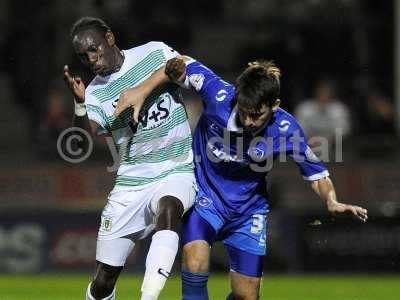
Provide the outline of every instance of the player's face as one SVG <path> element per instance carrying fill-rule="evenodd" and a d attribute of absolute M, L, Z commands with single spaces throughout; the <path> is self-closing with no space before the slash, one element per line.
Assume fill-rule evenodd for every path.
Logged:
<path fill-rule="evenodd" d="M 278 109 L 280 102 L 278 99 L 275 104 L 271 108 L 267 105 L 263 105 L 258 111 L 247 107 L 244 107 L 238 104 L 238 112 L 239 118 L 245 130 L 252 132 L 255 132 L 262 128 L 270 119 L 273 113 Z"/>
<path fill-rule="evenodd" d="M 73 41 L 74 49 L 82 63 L 89 68 L 96 74 L 103 76 L 111 74 L 116 68 L 116 63 L 115 54 L 113 50 L 114 42 L 114 37 L 111 32 L 104 34 L 90 29 L 81 32 L 74 36 Z"/>

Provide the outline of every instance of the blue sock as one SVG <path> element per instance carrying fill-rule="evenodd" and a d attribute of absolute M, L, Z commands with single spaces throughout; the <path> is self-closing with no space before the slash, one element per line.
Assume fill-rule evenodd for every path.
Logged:
<path fill-rule="evenodd" d="M 181 271 L 182 283 L 182 300 L 209 300 L 208 295 L 207 284 L 209 273 L 193 273 L 185 271 Z"/>
<path fill-rule="evenodd" d="M 227 297 L 226 300 L 234 300 L 233 295 L 231 292 Z"/>

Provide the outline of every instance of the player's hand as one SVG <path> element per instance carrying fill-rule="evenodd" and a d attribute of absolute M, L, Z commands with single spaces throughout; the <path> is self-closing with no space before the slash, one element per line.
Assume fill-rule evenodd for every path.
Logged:
<path fill-rule="evenodd" d="M 142 107 L 146 98 L 148 93 L 146 89 L 139 85 L 138 87 L 130 88 L 126 90 L 121 93 L 113 116 L 117 117 L 126 109 L 132 106 L 133 110 L 133 119 L 137 124 L 139 121 L 139 114 Z"/>
<path fill-rule="evenodd" d="M 72 76 L 69 69 L 68 65 L 65 65 L 63 74 L 64 80 L 73 94 L 76 101 L 76 102 L 80 103 L 84 103 L 85 99 L 85 86 L 82 80 L 79 76 Z"/>
<path fill-rule="evenodd" d="M 186 75 L 186 65 L 183 58 L 176 57 L 167 61 L 165 68 L 165 73 L 172 82 L 184 82 Z"/>
<path fill-rule="evenodd" d="M 353 216 L 362 221 L 363 222 L 367 222 L 368 218 L 368 214 L 367 210 L 359 206 L 352 205 L 336 202 L 332 203 L 328 203 L 328 208 L 329 212 L 335 215 Z"/>

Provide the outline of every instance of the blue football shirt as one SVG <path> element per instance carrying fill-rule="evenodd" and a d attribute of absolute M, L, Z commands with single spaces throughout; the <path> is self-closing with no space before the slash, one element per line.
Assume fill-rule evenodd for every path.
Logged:
<path fill-rule="evenodd" d="M 314 154 L 308 145 L 303 130 L 295 118 L 283 109 L 278 109 L 263 129 L 253 136 L 250 132 L 243 131 L 237 124 L 237 108 L 234 103 L 235 87 L 223 80 L 208 68 L 197 61 L 188 61 L 187 66 L 187 74 L 190 84 L 200 95 L 203 102 L 204 110 L 200 118 L 194 134 L 195 173 L 201 193 L 210 199 L 220 214 L 226 218 L 232 218 L 244 215 L 250 215 L 253 211 L 268 205 L 268 197 L 266 193 L 266 182 L 265 177 L 272 168 L 274 159 L 279 158 L 283 159 L 290 158 L 296 162 L 304 179 L 309 180 L 316 180 L 330 175 L 327 170 Z"/>

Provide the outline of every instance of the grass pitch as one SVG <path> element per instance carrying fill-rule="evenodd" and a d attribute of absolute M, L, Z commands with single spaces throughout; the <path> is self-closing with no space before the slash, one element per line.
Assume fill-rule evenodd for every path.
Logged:
<path fill-rule="evenodd" d="M 273 275 L 265 274 L 263 282 L 261 299 L 274 300 L 371 300 L 381 299 L 390 300 L 400 299 L 400 276 L 388 275 L 295 275 Z M 79 274 L 58 274 L 29 275 L 5 274 L 0 276 L 0 300 L 67 300 L 84 299 L 84 294 L 90 276 Z M 117 290 L 117 300 L 138 300 L 142 277 L 122 273 Z M 209 284 L 210 300 L 224 300 L 229 291 L 228 277 L 224 275 L 213 275 L 210 278 Z M 168 282 L 159 299 L 164 300 L 180 300 L 180 281 L 179 277 L 172 277 Z"/>

